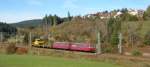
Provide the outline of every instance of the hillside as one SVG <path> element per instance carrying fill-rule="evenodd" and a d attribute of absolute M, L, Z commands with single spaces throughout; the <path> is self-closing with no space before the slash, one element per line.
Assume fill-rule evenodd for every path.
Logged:
<path fill-rule="evenodd" d="M 28 27 L 35 27 L 39 26 L 42 22 L 42 20 L 40 19 L 32 19 L 34 20 L 29 20 L 23 21 L 16 23 L 10 24 L 17 27 L 25 28 Z"/>
<path fill-rule="evenodd" d="M 93 43 L 97 42 L 96 41 L 96 36 L 97 32 L 96 34 L 97 29 L 101 31 L 102 39 L 102 40 L 106 40 L 105 39 L 107 35 L 107 28 L 106 21 L 98 19 L 94 20 L 82 19 L 77 19 L 79 20 L 74 20 L 70 22 L 65 22 L 61 24 L 56 26 L 56 27 L 51 28 L 51 32 L 55 32 L 53 34 L 54 37 L 55 35 L 57 39 L 58 38 L 61 40 L 68 40 L 69 38 L 73 38 L 73 41 L 80 42 L 88 41 L 86 40 L 88 39 Z M 150 21 L 128 21 L 126 22 L 122 22 L 122 28 L 121 30 L 123 34 L 125 40 L 127 43 L 130 36 L 129 35 L 131 34 L 137 37 L 139 40 L 143 40 L 144 37 L 149 30 L 150 32 L 150 26 L 149 28 L 150 24 L 149 23 Z M 129 31 L 135 32 L 133 34 Z"/>

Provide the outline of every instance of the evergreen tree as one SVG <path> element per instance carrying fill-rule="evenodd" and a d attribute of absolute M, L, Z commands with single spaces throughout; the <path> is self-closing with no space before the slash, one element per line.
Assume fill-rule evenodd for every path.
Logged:
<path fill-rule="evenodd" d="M 120 10 L 122 11 L 120 12 L 124 13 L 128 13 L 128 9 L 126 8 L 124 8 Z"/>
<path fill-rule="evenodd" d="M 68 21 L 71 21 L 72 19 L 71 14 L 70 16 L 70 12 L 68 12 Z"/>
<path fill-rule="evenodd" d="M 110 18 L 107 24 L 107 30 L 108 34 L 107 35 L 108 39 L 107 37 L 108 42 L 109 42 L 113 45 L 117 45 L 119 41 L 118 40 L 118 34 L 121 30 L 121 23 L 119 18 L 114 19 L 116 18 Z"/>
<path fill-rule="evenodd" d="M 110 42 L 112 46 L 114 46 L 118 45 L 119 41 L 118 34 L 117 32 L 114 32 L 111 36 Z"/>
<path fill-rule="evenodd" d="M 54 15 L 53 18 L 53 26 L 56 26 L 58 22 L 58 18 L 57 15 Z"/>
<path fill-rule="evenodd" d="M 45 17 L 43 19 L 43 24 L 46 25 L 48 24 L 49 20 L 47 15 L 45 15 Z"/>
<path fill-rule="evenodd" d="M 51 25 L 49 26 L 54 26 L 63 22 L 64 22 L 63 19 L 62 17 L 62 19 L 56 15 L 52 16 L 54 15 L 50 15 L 48 16 L 46 15 L 43 19 L 44 24 Z"/>
<path fill-rule="evenodd" d="M 13 36 L 14 34 L 15 36 L 17 32 L 17 28 L 5 23 L 1 22 L 0 23 L 0 32 L 2 32 L 4 37 L 7 38 L 11 36 L 12 35 Z"/>
<path fill-rule="evenodd" d="M 132 15 L 128 13 L 128 9 L 126 8 L 124 8 L 120 10 L 122 13 L 120 16 L 121 21 L 138 21 L 139 20 L 137 16 Z"/>
<path fill-rule="evenodd" d="M 51 15 L 48 16 L 48 17 L 50 25 L 53 26 L 54 22 L 53 16 Z"/>

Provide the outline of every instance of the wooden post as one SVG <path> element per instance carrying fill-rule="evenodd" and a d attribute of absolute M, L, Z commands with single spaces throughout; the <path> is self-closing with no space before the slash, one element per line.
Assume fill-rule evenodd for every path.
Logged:
<path fill-rule="evenodd" d="M 50 45 L 50 40 L 51 34 L 48 34 L 48 39 L 47 37 L 48 41 L 48 45 Z"/>
<path fill-rule="evenodd" d="M 96 47 L 97 51 L 97 54 L 101 54 L 101 41 L 100 36 L 100 32 L 98 32 L 97 35 L 97 43 Z"/>
<path fill-rule="evenodd" d="M 0 32 L 0 41 L 2 44 L 3 40 L 3 34 L 4 33 Z"/>
<path fill-rule="evenodd" d="M 17 46 L 18 45 L 17 40 L 18 42 L 17 38 L 17 34 L 15 37 L 15 45 Z"/>
<path fill-rule="evenodd" d="M 119 38 L 118 51 L 121 55 L 122 53 L 122 35 L 123 34 L 119 33 Z"/>

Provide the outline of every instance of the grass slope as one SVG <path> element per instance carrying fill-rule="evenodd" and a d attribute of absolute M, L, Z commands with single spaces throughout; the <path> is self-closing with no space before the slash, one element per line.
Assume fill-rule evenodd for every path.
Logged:
<path fill-rule="evenodd" d="M 54 57 L 42 56 L 29 56 L 25 55 L 21 56 L 17 55 L 0 55 L 0 67 L 120 67 L 114 64 L 102 62 L 90 61 L 91 60 L 79 59 L 81 60 L 77 59 L 76 60 L 70 59 L 58 58 Z"/>

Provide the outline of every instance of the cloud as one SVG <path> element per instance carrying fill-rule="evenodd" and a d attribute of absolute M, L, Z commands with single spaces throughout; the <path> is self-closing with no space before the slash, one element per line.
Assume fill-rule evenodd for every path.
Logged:
<path fill-rule="evenodd" d="M 38 6 L 42 6 L 43 4 L 41 0 L 28 0 L 28 4 L 31 5 Z"/>

